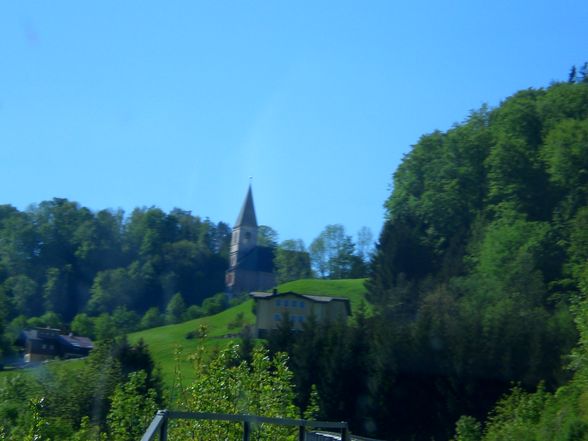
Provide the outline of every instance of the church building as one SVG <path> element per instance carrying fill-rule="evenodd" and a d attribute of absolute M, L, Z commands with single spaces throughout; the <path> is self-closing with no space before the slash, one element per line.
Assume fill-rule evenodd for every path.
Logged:
<path fill-rule="evenodd" d="M 229 260 L 229 267 L 226 273 L 226 290 L 229 295 L 233 296 L 254 291 L 263 291 L 273 288 L 276 283 L 273 260 L 274 252 L 273 248 L 257 245 L 258 231 L 258 226 L 253 201 L 251 186 L 249 187 L 246 197 L 238 217 L 233 228 Z"/>

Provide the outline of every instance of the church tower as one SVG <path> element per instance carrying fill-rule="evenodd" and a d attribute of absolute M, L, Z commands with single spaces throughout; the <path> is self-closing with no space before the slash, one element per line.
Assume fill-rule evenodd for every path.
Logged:
<path fill-rule="evenodd" d="M 230 250 L 230 268 L 236 267 L 238 261 L 240 260 L 257 246 L 257 241 L 258 227 L 254 208 L 251 185 L 250 185 L 244 202 L 238 217 L 233 228 Z"/>
<path fill-rule="evenodd" d="M 258 246 L 257 242 L 258 234 L 258 226 L 254 206 L 251 185 L 250 185 L 242 207 L 233 228 L 229 258 L 229 267 L 226 273 L 226 291 L 229 296 L 239 295 L 253 291 L 271 289 L 276 285 L 273 262 L 274 251 L 271 247 Z"/>

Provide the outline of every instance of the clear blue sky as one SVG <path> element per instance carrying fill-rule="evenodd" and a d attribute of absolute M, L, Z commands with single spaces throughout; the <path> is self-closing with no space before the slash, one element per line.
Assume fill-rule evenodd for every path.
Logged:
<path fill-rule="evenodd" d="M 214 221 L 234 222 L 252 176 L 258 221 L 277 229 L 281 239 L 302 238 L 308 244 L 327 224 L 342 223 L 351 235 L 365 224 L 377 235 L 383 223 L 383 203 L 390 193 L 393 173 L 402 157 L 423 133 L 447 129 L 484 103 L 494 106 L 519 89 L 544 87 L 554 80 L 565 80 L 570 67 L 588 60 L 588 2 L 582 1 L 324 1 L 53 1 L 3 1 L 0 6 L 0 201 L 21 208 L 55 197 L 66 197 L 94 210 L 119 207 L 128 212 L 138 206 L 178 207 Z"/>

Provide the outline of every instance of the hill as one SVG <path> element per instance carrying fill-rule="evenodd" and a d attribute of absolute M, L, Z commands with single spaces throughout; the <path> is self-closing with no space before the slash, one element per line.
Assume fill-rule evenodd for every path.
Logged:
<path fill-rule="evenodd" d="M 176 350 L 181 347 L 183 354 L 191 354 L 202 344 L 210 350 L 237 340 L 235 336 L 243 326 L 254 324 L 253 301 L 248 300 L 240 304 L 214 315 L 192 320 L 177 324 L 159 327 L 133 333 L 129 335 L 129 339 L 132 343 L 142 339 L 147 343 L 155 361 L 160 368 L 166 384 L 171 384 L 176 364 Z M 353 312 L 365 298 L 364 279 L 324 280 L 304 279 L 283 284 L 278 286 L 278 292 L 293 291 L 302 294 L 333 296 L 349 298 Z M 180 365 L 183 375 L 189 375 L 190 369 L 190 363 L 185 355 L 181 359 Z M 191 333 L 196 335 L 203 326 L 207 330 L 205 338 L 186 338 Z M 239 324 L 233 328 L 231 324 Z"/>
<path fill-rule="evenodd" d="M 318 295 L 348 298 L 351 302 L 352 312 L 356 311 L 362 301 L 365 301 L 365 296 L 366 290 L 364 286 L 366 279 L 345 279 L 335 280 L 313 279 L 303 279 L 295 281 L 289 282 L 279 285 L 278 292 L 284 292 L 291 291 L 302 294 L 314 295 Z"/>

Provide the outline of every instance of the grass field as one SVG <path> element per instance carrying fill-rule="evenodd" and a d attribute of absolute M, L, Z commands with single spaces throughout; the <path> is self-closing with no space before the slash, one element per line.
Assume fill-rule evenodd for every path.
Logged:
<path fill-rule="evenodd" d="M 327 296 L 348 298 L 350 300 L 352 312 L 357 310 L 363 300 L 366 304 L 366 308 L 370 309 L 365 299 L 366 290 L 364 284 L 366 279 L 349 279 L 333 280 L 311 279 L 303 279 L 286 283 L 278 286 L 278 292 L 284 292 L 291 291 L 302 294 Z"/>
<path fill-rule="evenodd" d="M 215 315 L 201 318 L 177 324 L 154 328 L 130 334 L 129 341 L 135 342 L 142 338 L 147 344 L 157 365 L 161 370 L 165 384 L 170 385 L 173 380 L 174 371 L 177 364 L 175 357 L 176 349 L 181 345 L 183 354 L 179 363 L 180 368 L 185 378 L 190 378 L 191 364 L 186 357 L 202 345 L 211 351 L 217 348 L 236 342 L 238 338 L 226 338 L 227 335 L 239 333 L 241 327 L 231 329 L 230 325 L 241 312 L 243 318 L 242 325 L 250 325 L 255 323 L 255 317 L 252 311 L 253 301 L 249 299 L 243 303 Z M 351 302 L 352 312 L 356 310 L 365 297 L 364 279 L 328 280 L 304 279 L 283 284 L 278 287 L 278 292 L 292 291 L 302 294 L 322 295 L 348 298 Z M 186 339 L 189 332 L 198 332 L 203 325 L 207 328 L 207 337 Z"/>
<path fill-rule="evenodd" d="M 224 338 L 228 334 L 238 333 L 241 329 L 230 329 L 229 325 L 241 311 L 243 315 L 243 325 L 252 324 L 256 321 L 252 311 L 253 301 L 249 300 L 215 315 L 192 320 L 177 324 L 159 327 L 133 333 L 129 335 L 129 341 L 135 342 L 142 338 L 147 344 L 152 355 L 164 378 L 165 384 L 170 384 L 173 380 L 174 371 L 177 363 L 175 353 L 180 346 L 184 355 L 181 359 L 179 365 L 184 376 L 189 376 L 191 366 L 186 356 L 196 351 L 199 346 L 203 345 L 208 349 L 212 350 L 216 347 L 224 346 L 231 342 L 236 342 L 236 338 Z M 203 326 L 207 328 L 207 338 L 186 338 L 189 333 L 193 332 L 197 333 Z"/>

